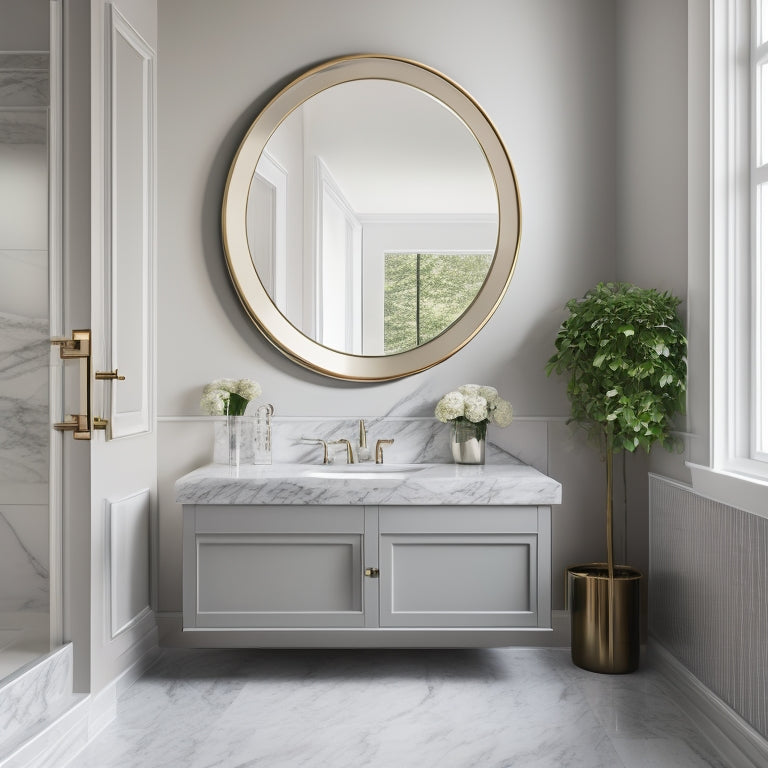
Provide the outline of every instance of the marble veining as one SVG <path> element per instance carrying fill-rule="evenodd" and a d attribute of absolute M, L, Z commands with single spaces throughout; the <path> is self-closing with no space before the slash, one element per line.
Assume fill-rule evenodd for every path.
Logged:
<path fill-rule="evenodd" d="M 48 431 L 50 427 L 48 413 L 48 365 L 50 346 L 47 320 L 22 317 L 0 311 L 0 489 L 9 484 L 48 483 Z M 8 504 L 18 501 L 4 494 L 3 501 Z"/>
<path fill-rule="evenodd" d="M 46 109 L 6 109 L 0 108 L 0 144 L 33 144 L 45 147 L 47 142 L 48 124 L 48 115 Z"/>
<path fill-rule="evenodd" d="M 46 719 L 49 714 L 60 707 L 62 703 L 72 697 L 72 649 L 70 644 L 53 652 L 45 658 L 34 663 L 3 680 L 0 686 L 0 756 L 4 747 L 23 731 Z"/>
<path fill-rule="evenodd" d="M 0 614 L 22 611 L 47 611 L 49 607 L 48 536 L 48 510 L 46 506 L 30 505 L 0 505 L 0 599 Z"/>
<path fill-rule="evenodd" d="M 318 476 L 318 466 L 280 464 L 263 467 L 250 465 L 235 470 L 223 465 L 211 464 L 189 473 L 176 482 L 176 502 L 188 504 L 353 504 L 389 505 L 406 504 L 556 504 L 561 502 L 561 487 L 559 483 L 529 466 L 511 462 L 478 466 L 447 464 L 428 464 L 417 471 L 397 473 L 391 475 L 354 477 Z"/>
<path fill-rule="evenodd" d="M 401 464 L 416 463 L 448 463 L 452 461 L 449 445 L 449 426 L 438 421 L 433 417 L 398 417 L 384 416 L 365 419 L 368 436 L 367 442 L 372 456 L 377 439 L 394 439 L 394 444 L 385 446 L 385 460 L 389 463 Z M 359 419 L 282 419 L 276 416 L 273 420 L 272 438 L 274 463 L 318 463 L 322 457 L 322 447 L 301 442 L 302 437 L 330 441 L 348 438 L 354 447 L 358 445 Z M 214 423 L 214 463 L 228 463 L 226 422 L 222 418 Z M 486 453 L 488 462 L 500 461 L 515 462 L 519 461 L 493 443 L 494 427 L 490 427 Z M 341 463 L 345 461 L 342 446 L 330 446 L 336 462 Z M 243 456 L 245 461 L 253 457 L 251 453 Z"/>
<path fill-rule="evenodd" d="M 198 651 L 168 649 L 153 668 L 119 699 L 116 721 L 68 765 L 72 768 L 127 768 L 139 765 L 169 768 L 300 768 L 304 766 L 422 768 L 429 765 L 450 768 L 633 768 L 725 768 L 668 697 L 661 679 L 649 668 L 619 681 L 610 676 L 596 676 L 573 667 L 566 649 L 514 649 L 418 651 Z M 618 723 L 630 715 L 636 722 L 631 730 L 615 726 L 602 707 L 602 697 L 618 706 Z"/>
<path fill-rule="evenodd" d="M 39 52 L 0 52 L 0 72 L 7 70 L 38 70 L 49 71 L 50 57 L 48 52 L 41 51 Z"/>
<path fill-rule="evenodd" d="M 39 70 L 18 68 L 0 70 L 0 107 L 48 106 L 49 101 L 49 76 L 47 70 Z"/>

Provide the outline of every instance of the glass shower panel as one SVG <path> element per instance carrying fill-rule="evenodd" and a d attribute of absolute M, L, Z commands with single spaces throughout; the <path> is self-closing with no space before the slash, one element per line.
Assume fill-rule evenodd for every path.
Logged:
<path fill-rule="evenodd" d="M 49 430 L 48 395 L 50 354 L 48 264 L 48 158 L 49 52 L 0 51 L 0 678 L 50 649 L 49 595 Z"/>

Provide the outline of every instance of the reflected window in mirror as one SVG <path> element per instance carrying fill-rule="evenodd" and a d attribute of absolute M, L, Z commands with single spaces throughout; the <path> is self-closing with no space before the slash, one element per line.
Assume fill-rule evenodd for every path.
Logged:
<path fill-rule="evenodd" d="M 367 55 L 338 58 L 307 71 L 274 97 L 251 125 L 232 163 L 222 206 L 222 232 L 228 267 L 243 306 L 265 336 L 292 359 L 327 376 L 363 381 L 382 381 L 416 373 L 451 356 L 474 337 L 499 304 L 512 275 L 520 240 L 520 204 L 514 171 L 498 134 L 478 105 L 460 87 L 436 71 L 412 61 L 387 56 Z M 452 290 L 438 289 L 435 295 L 452 294 L 451 308 L 424 306 L 434 287 L 415 283 L 422 301 L 409 311 L 420 319 L 409 331 L 394 330 L 392 310 L 385 333 L 385 254 L 483 255 L 482 277 L 467 275 L 466 263 Z"/>
<path fill-rule="evenodd" d="M 490 251 L 475 253 L 386 253 L 384 257 L 384 354 L 395 354 L 423 344 L 433 339 L 454 323 L 466 310 L 475 298 L 485 279 L 494 254 Z"/>

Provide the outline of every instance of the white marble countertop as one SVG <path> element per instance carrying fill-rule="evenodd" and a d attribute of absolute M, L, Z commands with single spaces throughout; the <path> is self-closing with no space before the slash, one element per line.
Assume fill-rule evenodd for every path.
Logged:
<path fill-rule="evenodd" d="M 176 501 L 183 504 L 328 504 L 345 505 L 360 504 L 383 505 L 415 504 L 426 505 L 548 505 L 561 503 L 561 484 L 526 464 L 506 462 L 497 464 L 475 465 L 439 464 L 381 465 L 370 464 L 346 465 L 291 464 L 249 465 L 235 469 L 223 464 L 208 464 L 182 477 L 175 483 Z"/>

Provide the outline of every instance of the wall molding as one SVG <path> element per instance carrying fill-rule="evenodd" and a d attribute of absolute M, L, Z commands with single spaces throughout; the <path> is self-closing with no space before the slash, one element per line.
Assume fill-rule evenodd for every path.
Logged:
<path fill-rule="evenodd" d="M 730 768 L 761 768 L 768 765 L 768 741 L 698 679 L 654 637 L 650 637 L 648 642 L 649 660 L 654 668 L 662 674 L 669 693 L 712 745 Z"/>
<path fill-rule="evenodd" d="M 105 572 L 107 576 L 105 583 L 105 637 L 113 640 L 137 626 L 151 612 L 150 599 L 150 575 L 149 571 L 150 551 L 151 498 L 149 489 L 144 489 L 115 501 L 106 500 Z M 147 540 L 137 542 L 144 551 L 130 552 L 121 552 L 119 534 L 126 532 L 124 528 L 118 528 L 116 516 L 120 515 L 124 517 L 132 514 L 137 519 L 133 522 L 137 529 L 142 529 Z M 140 575 L 146 577 L 146 582 L 132 585 L 138 593 L 129 595 L 130 602 L 144 603 L 133 607 L 120 605 L 119 585 L 125 583 L 126 571 L 129 575 Z"/>
<path fill-rule="evenodd" d="M 111 381 L 108 400 L 111 436 L 115 439 L 152 432 L 154 406 L 155 262 L 156 225 L 155 218 L 155 129 L 156 89 L 155 52 L 113 4 L 107 4 L 105 56 L 105 147 L 104 310 L 103 362 L 108 371 L 119 367 L 126 356 L 134 363 L 122 372 L 131 379 L 130 387 L 139 378 L 139 403 L 127 408 L 123 404 L 126 385 Z M 119 65 L 119 47 L 126 44 L 134 55 L 140 84 L 140 92 L 126 95 L 125 108 L 129 95 L 139 99 L 139 114 L 133 116 L 140 125 L 141 137 L 130 149 L 139 153 L 142 176 L 136 189 L 128 189 L 117 165 L 127 148 L 119 145 L 120 76 L 124 70 Z M 141 233 L 134 251 L 123 250 L 129 247 L 117 231 L 121 204 L 127 199 L 136 206 L 141 219 Z M 139 261 L 138 284 L 132 287 L 131 302 L 120 301 L 119 284 L 119 267 L 132 263 L 136 257 Z M 129 306 L 139 302 L 140 328 L 126 331 L 123 326 L 132 324 L 133 314 L 124 314 L 123 304 Z M 131 343 L 127 343 L 126 334 L 131 334 Z"/>

